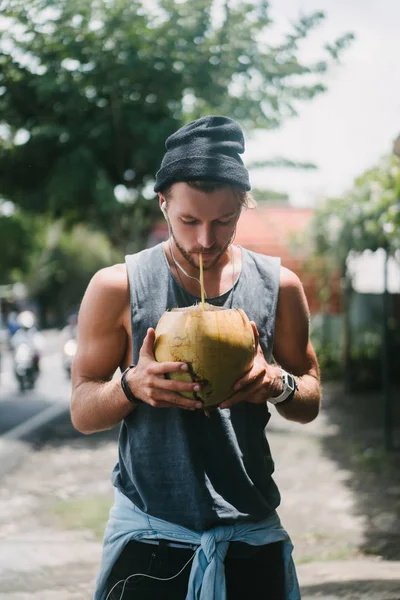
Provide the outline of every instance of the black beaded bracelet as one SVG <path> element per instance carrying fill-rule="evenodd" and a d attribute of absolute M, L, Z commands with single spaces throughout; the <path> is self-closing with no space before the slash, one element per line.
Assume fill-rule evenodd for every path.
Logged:
<path fill-rule="evenodd" d="M 134 368 L 136 365 L 132 364 L 126 368 L 122 374 L 120 382 L 121 384 L 122 389 L 126 397 L 129 401 L 130 402 L 136 406 L 144 403 L 142 400 L 134 396 L 126 380 L 126 377 L 130 369 Z"/>

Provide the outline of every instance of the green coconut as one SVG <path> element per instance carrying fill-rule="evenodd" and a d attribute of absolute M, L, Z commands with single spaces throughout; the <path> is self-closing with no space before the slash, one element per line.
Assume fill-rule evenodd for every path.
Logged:
<path fill-rule="evenodd" d="M 215 307 L 206 303 L 203 308 L 201 304 L 190 307 L 174 309 L 164 312 L 157 325 L 155 333 L 154 355 L 158 362 L 184 362 L 188 364 L 189 372 L 169 373 L 170 379 L 198 382 L 202 387 L 200 392 L 182 393 L 185 397 L 202 401 L 205 409 L 217 406 L 234 394 L 233 385 L 252 367 L 255 354 L 255 340 L 252 326 L 244 310 Z"/>

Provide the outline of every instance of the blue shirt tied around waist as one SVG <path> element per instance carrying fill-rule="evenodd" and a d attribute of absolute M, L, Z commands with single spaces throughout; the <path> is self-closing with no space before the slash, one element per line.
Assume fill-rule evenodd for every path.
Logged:
<path fill-rule="evenodd" d="M 293 547 L 288 534 L 281 524 L 276 512 L 266 519 L 256 523 L 243 523 L 231 525 L 218 526 L 203 532 L 195 531 L 145 514 L 117 489 L 115 489 L 115 499 L 105 531 L 102 560 L 93 600 L 106 600 L 106 583 L 112 567 L 127 543 L 132 540 L 149 539 L 161 539 L 198 545 L 192 565 L 186 600 L 226 600 L 224 561 L 230 541 L 240 541 L 256 546 L 282 541 L 283 546 L 285 573 L 285 600 L 300 600 L 300 592 L 292 556 Z"/>

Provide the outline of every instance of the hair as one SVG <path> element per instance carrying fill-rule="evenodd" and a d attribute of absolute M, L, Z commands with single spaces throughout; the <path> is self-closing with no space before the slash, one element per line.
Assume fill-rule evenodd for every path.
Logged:
<path fill-rule="evenodd" d="M 214 181 L 203 180 L 201 181 L 186 181 L 185 183 L 190 186 L 190 187 L 205 193 L 211 193 L 217 190 L 225 188 L 231 188 L 241 208 L 256 208 L 256 201 L 250 192 L 242 188 L 220 180 Z M 164 195 L 167 202 L 171 199 L 172 193 L 172 188 L 174 184 L 171 184 L 164 189 L 159 191 Z"/>

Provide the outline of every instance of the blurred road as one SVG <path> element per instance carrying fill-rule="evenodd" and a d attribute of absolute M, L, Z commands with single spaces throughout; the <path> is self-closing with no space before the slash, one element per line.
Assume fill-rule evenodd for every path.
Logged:
<path fill-rule="evenodd" d="M 27 419 L 41 412 L 56 403 L 69 401 L 71 385 L 62 367 L 62 339 L 61 332 L 57 330 L 42 331 L 45 341 L 45 345 L 41 362 L 41 371 L 34 390 L 20 393 L 13 371 L 11 354 L 6 350 L 2 354 L 0 377 L 0 435 L 22 423 Z"/>

